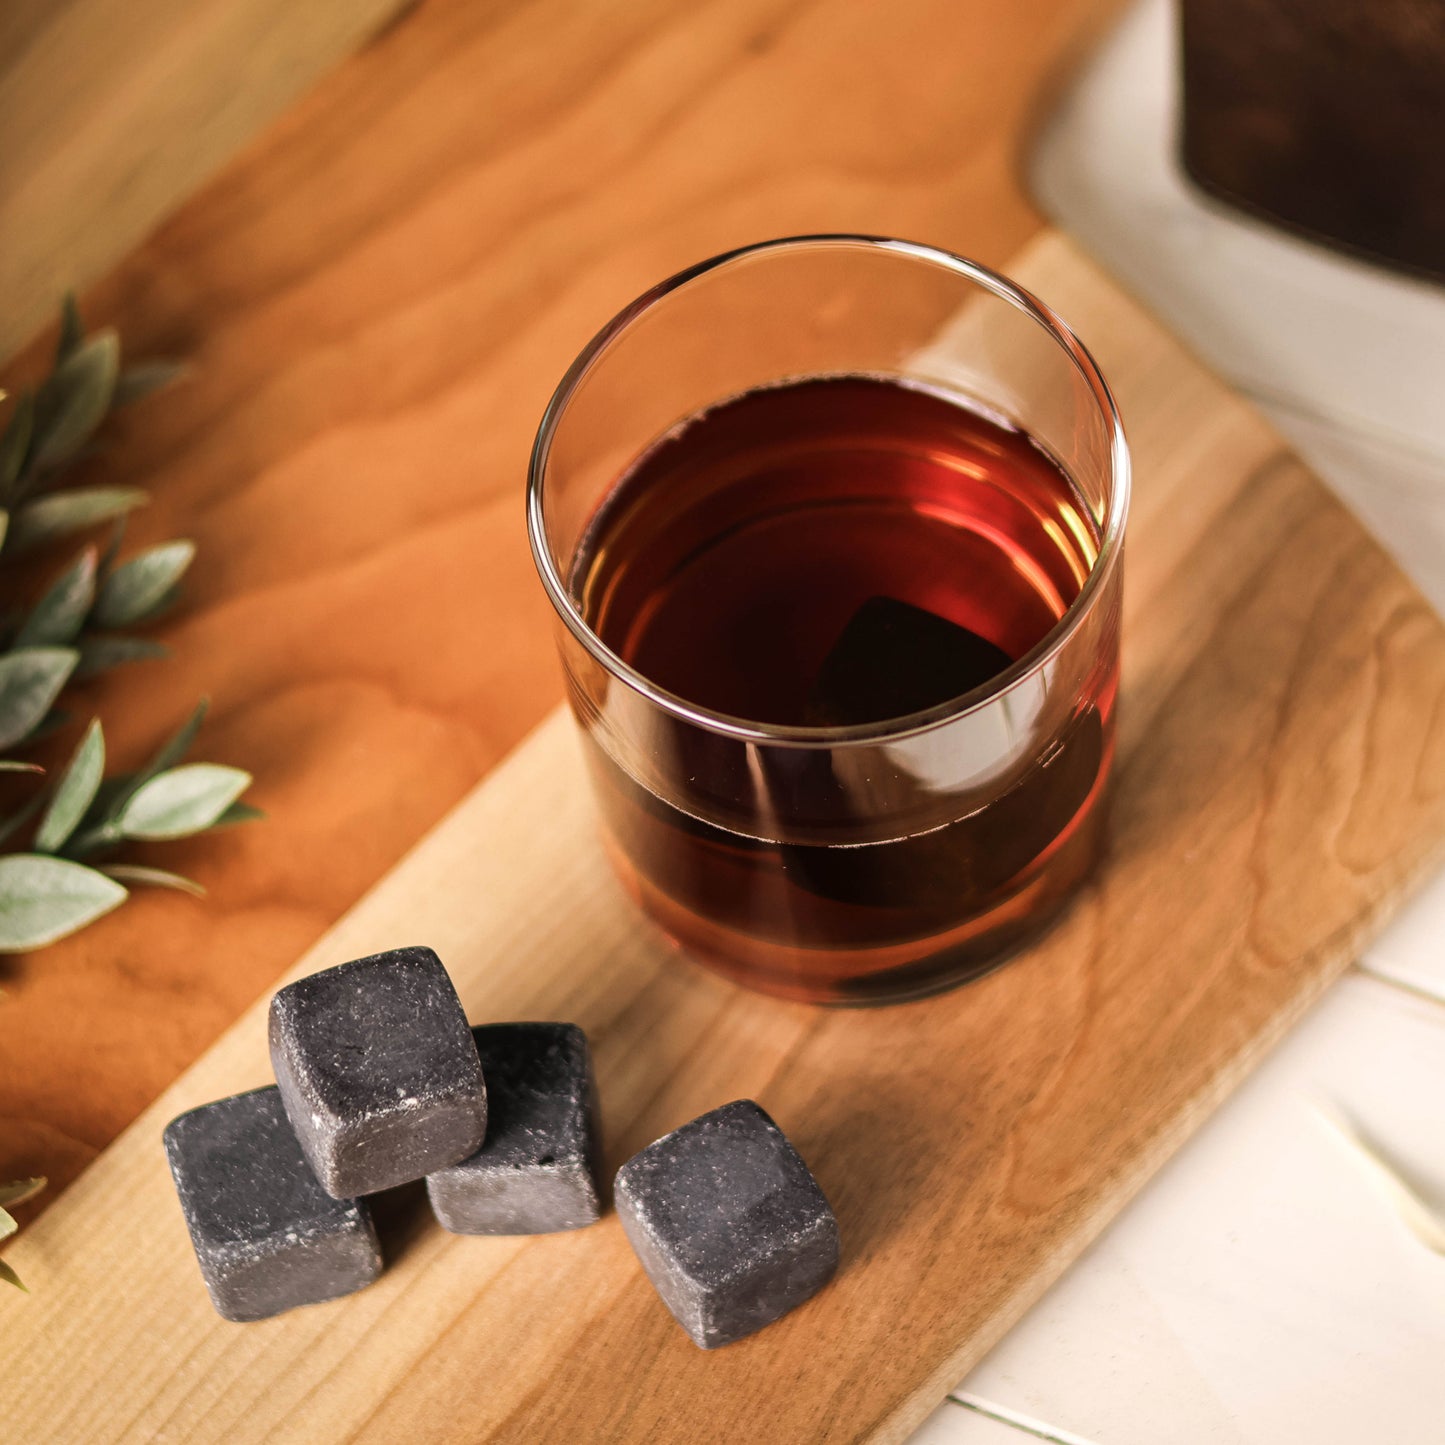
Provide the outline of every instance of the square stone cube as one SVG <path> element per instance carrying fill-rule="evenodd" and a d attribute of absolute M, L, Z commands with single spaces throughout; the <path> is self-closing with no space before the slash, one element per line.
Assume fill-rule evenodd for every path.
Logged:
<path fill-rule="evenodd" d="M 186 1222 L 205 1283 L 217 1312 L 232 1321 L 255 1321 L 295 1307 L 346 1295 L 374 1281 L 382 1271 L 382 1256 L 365 1202 L 335 1199 L 322 1189 L 300 1149 L 276 1088 L 268 1087 L 208 1104 L 176 1117 L 164 1130 L 164 1144 Z"/>
<path fill-rule="evenodd" d="M 282 1099 L 305 1154 L 325 1190 L 338 1197 L 365 1195 L 414 1180 L 474 1153 L 485 1134 L 488 1105 L 480 1061 L 456 991 L 436 954 L 426 947 L 407 947 L 342 964 L 299 980 L 276 993 L 270 1010 L 270 1052 Z"/>
<path fill-rule="evenodd" d="M 806 705 L 809 723 L 820 726 L 846 726 L 906 716 L 935 706 L 982 686 L 1011 665 L 1013 658 L 990 640 L 937 614 L 887 596 L 873 596 L 858 609 L 824 659 Z"/>
<path fill-rule="evenodd" d="M 742 1099 L 705 1114 L 647 1146 L 621 1167 L 614 1185 L 615 1203 L 625 1232 L 664 1303 L 698 1346 L 707 1350 L 736 1341 L 774 1321 L 814 1295 L 835 1273 L 840 1252 L 835 1215 L 806 1165 L 771 1118 L 756 1103 Z"/>
<path fill-rule="evenodd" d="M 596 1222 L 600 1215 L 598 1110 L 585 1033 L 574 1025 L 559 1023 L 503 1023 L 472 1029 L 488 1087 L 488 1130 L 481 1148 L 464 1160 L 428 1175 L 427 1186 L 432 1207 L 441 1225 L 456 1233 L 499 1235 L 538 1234 L 578 1228 Z"/>

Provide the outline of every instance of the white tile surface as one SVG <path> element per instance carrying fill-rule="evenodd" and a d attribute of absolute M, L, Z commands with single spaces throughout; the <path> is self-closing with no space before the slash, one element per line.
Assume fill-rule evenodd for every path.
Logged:
<path fill-rule="evenodd" d="M 910 1439 L 909 1445 L 1036 1445 L 1040 1439 L 1050 1441 L 1052 1445 L 1090 1445 L 1090 1442 L 1061 1441 L 1045 1433 L 1019 1428 L 959 1402 L 950 1399 L 945 1401 L 933 1415 Z"/>
<path fill-rule="evenodd" d="M 1324 481 L 1340 496 L 1393 556 L 1438 611 L 1445 612 L 1445 457 L 1439 458 L 1329 422 L 1288 407 L 1259 402 L 1279 430 Z M 1445 373 L 1442 369 L 1440 414 L 1445 417 Z"/>
<path fill-rule="evenodd" d="M 1320 1445 L 1438 1445 L 1445 1435 L 1445 1260 L 1424 1249 L 1400 1222 L 1386 1198 L 1318 1114 L 1314 1100 L 1325 1097 L 1360 1119 L 1440 1202 L 1445 1192 L 1445 1007 L 1357 973 L 1338 986 L 961 1388 L 967 1393 L 1110 1445 L 1274 1445 L 1297 1441 Z"/>
<path fill-rule="evenodd" d="M 983 1416 L 1003 1425 L 1012 1427 L 1015 1432 L 1011 1438 L 1014 1445 L 1026 1445 L 1026 1441 L 1043 1440 L 1052 1445 L 1096 1445 L 1078 1433 L 1045 1423 L 1016 1410 L 1011 1410 L 994 1402 L 986 1401 L 961 1390 L 956 1390 L 948 1397 L 951 1402 L 963 1405 Z M 1019 1435 L 1026 1437 L 1020 1443 Z"/>
<path fill-rule="evenodd" d="M 1361 961 L 1361 966 L 1374 976 L 1391 980 L 1445 1001 L 1445 873 L 1436 878 L 1406 906 Z M 1445 1421 L 1440 1438 L 1445 1441 Z"/>
<path fill-rule="evenodd" d="M 1437 1207 L 1445 1203 L 1445 875 L 1421 893 L 1326 1000 L 966 1382 L 958 1395 L 1070 1445 L 1438 1445 L 1445 1441 L 1445 1260 L 1427 1251 L 1402 1224 L 1385 1194 L 1319 1115 L 1315 1100 L 1331 1100 L 1379 1141 Z M 1256 399 L 1305 458 L 1390 549 L 1438 608 L 1445 612 L 1445 289 L 1390 274 L 1293 239 L 1200 197 L 1174 165 L 1177 95 L 1173 6 L 1166 0 L 1142 0 L 1089 65 L 1039 137 L 1032 177 L 1040 204 L 1217 369 Z M 941 1412 L 929 1428 L 953 1429 L 953 1417 Z M 1014 1445 L 1034 1436 L 1002 1424 Z"/>

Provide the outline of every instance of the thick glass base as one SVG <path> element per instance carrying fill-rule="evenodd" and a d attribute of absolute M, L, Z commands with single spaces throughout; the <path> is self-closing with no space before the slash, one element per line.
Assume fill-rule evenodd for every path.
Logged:
<path fill-rule="evenodd" d="M 626 891 L 693 961 L 744 987 L 789 1000 L 838 1007 L 867 1007 L 913 1001 L 960 986 L 999 967 L 1049 928 L 1093 869 L 1101 849 L 1105 808 L 1094 807 L 1018 890 L 1006 900 L 943 931 L 901 942 L 857 947 L 809 947 L 751 935 L 706 918 L 686 908 L 640 874 L 609 836 L 607 850 Z"/>

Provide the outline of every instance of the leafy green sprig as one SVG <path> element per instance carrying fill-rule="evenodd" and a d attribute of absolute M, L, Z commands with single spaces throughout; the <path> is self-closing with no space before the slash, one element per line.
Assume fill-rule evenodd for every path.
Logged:
<path fill-rule="evenodd" d="M 17 1223 L 6 1207 L 23 1203 L 43 1189 L 47 1181 L 43 1177 L 22 1180 L 0 1185 L 0 1241 L 4 1241 L 18 1229 Z M 25 1286 L 12 1267 L 0 1258 L 0 1282 L 8 1283 L 23 1290 Z"/>
<path fill-rule="evenodd" d="M 87 335 L 72 297 L 65 298 L 54 366 L 38 387 L 17 397 L 0 432 L 0 579 L 14 575 L 14 561 L 109 523 L 108 544 L 87 545 L 30 604 L 0 608 L 0 772 L 45 779 L 26 801 L 0 817 L 0 849 L 29 834 L 25 851 L 0 852 L 0 954 L 30 951 L 61 939 L 120 906 L 133 886 L 150 885 L 203 893 L 199 885 L 175 873 L 120 857 L 126 844 L 183 838 L 260 815 L 239 799 L 252 780 L 239 768 L 185 761 L 207 709 L 204 701 L 140 770 L 106 778 L 103 725 L 92 718 L 64 769 L 53 780 L 34 762 L 11 755 L 73 721 L 57 703 L 68 686 L 120 665 L 168 655 L 164 647 L 136 632 L 172 607 L 196 550 L 189 539 L 164 542 L 122 559 L 125 521 L 148 495 L 134 486 L 63 486 L 73 465 L 94 453 L 97 432 L 108 415 L 174 379 L 182 369 L 166 361 L 122 368 L 119 338 L 112 328 Z M 27 1199 L 46 1182 L 35 1179 L 0 1185 L 0 1241 L 17 1227 L 6 1207 Z M 21 1285 L 13 1269 L 0 1259 L 0 1281 Z"/>
<path fill-rule="evenodd" d="M 29 951 L 53 943 L 120 906 L 134 885 L 164 886 L 199 895 L 205 891 L 189 878 L 158 868 L 115 860 L 114 856 L 125 843 L 173 840 L 258 817 L 259 812 L 238 800 L 252 780 L 242 769 L 215 764 L 183 762 L 207 709 L 204 701 L 141 770 L 104 779 L 105 745 L 100 720 L 92 720 L 69 762 L 53 785 L 0 823 L 1 843 L 38 816 L 29 851 L 0 855 L 0 953 Z"/>

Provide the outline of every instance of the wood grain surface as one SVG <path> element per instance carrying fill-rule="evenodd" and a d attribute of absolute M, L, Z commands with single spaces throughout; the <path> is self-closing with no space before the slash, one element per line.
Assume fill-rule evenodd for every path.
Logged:
<path fill-rule="evenodd" d="M 1116 387 L 1137 460 L 1138 490 L 1130 537 L 1117 803 L 1110 854 L 1100 876 L 1055 932 L 1007 967 L 951 996 L 881 1011 L 824 1011 L 755 997 L 690 968 L 642 924 L 605 870 L 569 719 L 556 714 L 298 966 L 301 972 L 424 937 L 442 952 L 473 1018 L 575 1018 L 593 1038 L 612 1165 L 663 1131 L 733 1096 L 757 1096 L 798 1142 L 840 1215 L 845 1264 L 833 1285 L 779 1325 L 717 1354 L 696 1351 L 666 1313 L 633 1260 L 614 1215 L 574 1235 L 485 1240 L 447 1236 L 404 1201 L 387 1208 L 388 1275 L 359 1295 L 253 1326 L 222 1323 L 207 1303 L 163 1161 L 159 1131 L 171 1113 L 268 1078 L 262 1001 L 97 1163 L 13 1251 L 36 1294 L 1 1308 L 6 1352 L 0 1415 L 18 1437 L 67 1442 L 504 1442 L 898 1440 L 931 1409 L 1338 971 L 1445 839 L 1445 628 L 1375 543 L 1258 419 L 1057 235 L 1044 236 L 1011 269 L 1080 326 Z"/>
<path fill-rule="evenodd" d="M 101 277 L 315 80 L 396 13 L 406 0 L 125 0 L 8 0 L 0 9 L 0 113 L 5 128 L 0 160 L 0 358 L 8 357 L 52 314 L 55 296 Z"/>
<path fill-rule="evenodd" d="M 156 500 L 131 531 L 135 543 L 188 534 L 201 545 L 185 608 L 160 634 L 176 653 L 77 694 L 77 711 L 100 710 L 118 768 L 144 754 L 203 692 L 216 703 L 198 754 L 252 769 L 269 822 L 155 854 L 208 884 L 209 901 L 147 895 L 67 944 L 0 967 L 0 1178 L 43 1172 L 63 1186 L 476 782 L 561 696 L 546 605 L 526 552 L 521 504 L 526 452 L 548 394 L 581 344 L 619 305 L 673 269 L 736 243 L 802 230 L 865 230 L 917 237 L 1001 264 L 1040 224 L 1017 182 L 1018 152 L 1037 104 L 1115 7 L 1111 0 L 897 0 L 883 12 L 869 0 L 630 0 L 626 6 L 563 0 L 426 0 L 294 108 L 83 301 L 90 323 L 118 323 L 132 355 L 179 354 L 193 363 L 192 380 L 124 415 L 91 479 L 151 486 Z M 9 371 L 11 385 L 45 363 L 39 343 Z"/>

